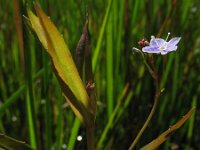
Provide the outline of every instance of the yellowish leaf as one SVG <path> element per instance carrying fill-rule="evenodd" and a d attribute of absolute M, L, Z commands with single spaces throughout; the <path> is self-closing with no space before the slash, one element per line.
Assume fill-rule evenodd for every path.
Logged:
<path fill-rule="evenodd" d="M 60 82 L 60 85 L 62 82 L 62 89 L 65 95 L 65 97 L 72 109 L 75 113 L 80 119 L 83 118 L 86 123 L 89 123 L 93 117 L 94 111 L 91 102 L 89 101 L 89 97 L 87 93 L 84 85 L 80 77 L 73 60 L 70 52 L 62 36 L 49 18 L 39 7 L 37 4 L 34 4 L 37 15 L 36 17 L 29 9 L 28 13 L 31 24 L 39 39 L 51 57 L 56 75 Z"/>
<path fill-rule="evenodd" d="M 83 117 L 79 111 L 75 106 L 75 104 L 74 106 L 65 94 L 64 93 L 64 97 L 67 102 L 68 103 L 75 114 L 80 120 L 81 122 L 85 121 L 83 119 Z"/>
<path fill-rule="evenodd" d="M 75 95 L 78 100 L 82 100 L 81 101 L 87 108 L 88 102 L 88 96 L 83 84 L 83 83 L 80 78 L 80 77 L 76 68 L 70 52 L 64 41 L 63 37 L 61 35 L 58 31 L 54 24 L 51 21 L 42 11 L 38 6 L 39 5 L 35 5 L 35 8 L 40 21 L 43 28 L 45 32 L 46 38 L 48 42 L 47 43 L 48 52 L 50 52 L 50 54 L 53 59 L 53 63 L 57 62 L 61 70 L 58 70 L 58 73 L 62 72 L 61 76 L 64 80 L 71 90 Z M 57 66 L 55 64 L 55 66 L 57 70 Z"/>
<path fill-rule="evenodd" d="M 168 130 L 163 133 L 157 138 L 155 139 L 151 142 L 145 146 L 140 149 L 142 150 L 153 150 L 155 149 L 164 142 L 165 142 L 168 136 L 173 132 L 181 127 L 191 116 L 195 110 L 194 108 L 193 108 L 175 124 L 168 129 Z"/>
<path fill-rule="evenodd" d="M 33 11 L 28 10 L 28 14 L 32 27 L 35 31 L 40 41 L 44 47 L 46 50 L 47 48 L 47 43 L 44 30 L 43 29 L 41 25 L 38 17 L 31 12 Z"/>

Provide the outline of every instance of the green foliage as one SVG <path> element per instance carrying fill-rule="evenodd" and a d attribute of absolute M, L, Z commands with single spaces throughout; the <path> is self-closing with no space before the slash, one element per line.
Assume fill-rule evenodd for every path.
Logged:
<path fill-rule="evenodd" d="M 88 21 L 91 42 L 92 62 L 95 78 L 97 105 L 95 125 L 96 144 L 100 143 L 104 148 L 119 149 L 127 149 L 145 121 L 152 106 L 155 87 L 153 81 L 140 56 L 132 53 L 132 47 L 138 47 L 137 42 L 144 37 L 148 39 L 152 35 L 165 37 L 169 31 L 174 36 L 182 36 L 178 50 L 164 57 L 159 55 L 154 56 L 159 76 L 160 86 L 164 90 L 159 100 L 155 114 L 135 149 L 139 149 L 151 141 L 179 119 L 181 115 L 185 114 L 190 107 L 197 107 L 196 112 L 185 126 L 168 138 L 167 142 L 161 145 L 160 149 L 168 149 L 175 145 L 182 149 L 199 149 L 199 117 L 200 77 L 198 76 L 200 68 L 200 20 L 199 16 L 200 6 L 199 0 L 169 0 L 150 0 L 139 1 L 124 0 L 119 1 L 93 0 L 76 1 L 70 0 L 49 1 L 39 0 L 41 7 L 62 34 L 67 47 L 61 48 L 63 55 L 59 55 L 59 64 L 67 68 L 68 61 L 63 53 L 70 53 L 75 59 L 77 44 L 83 32 L 86 15 L 88 12 Z M 0 132 L 29 143 L 33 148 L 50 150 L 48 148 L 65 149 L 65 143 L 68 149 L 85 149 L 86 145 L 85 129 L 76 118 L 69 107 L 71 101 L 77 101 L 86 106 L 90 95 L 84 90 L 88 81 L 87 77 L 82 76 L 87 70 L 88 65 L 83 65 L 83 71 L 78 73 L 77 69 L 73 75 L 76 79 L 71 89 L 71 81 L 67 81 L 69 78 L 68 71 L 64 72 L 62 80 L 69 86 L 70 92 L 74 95 L 74 99 L 69 98 L 68 103 L 64 100 L 59 84 L 52 70 L 52 57 L 48 57 L 40 42 L 45 46 L 46 33 L 52 32 L 52 24 L 45 24 L 43 14 L 37 10 L 35 15 L 29 11 L 29 19 L 32 15 L 32 21 L 36 23 L 33 28 L 39 38 L 39 42 L 24 24 L 23 20 L 30 21 L 22 17 L 23 14 L 27 18 L 25 1 L 19 0 L 19 7 L 12 7 L 12 2 L 0 0 L 0 118 Z M 57 45 L 62 46 L 64 42 L 53 41 L 58 37 L 48 34 L 48 39 L 51 43 L 52 50 Z M 31 10 L 32 2 L 27 0 L 29 10 Z M 82 137 L 82 141 L 75 140 L 78 135 Z M 75 69 L 75 63 L 70 59 L 73 67 Z M 81 95 L 76 95 L 78 90 Z M 24 64 L 23 55 L 26 59 Z M 129 85 L 125 93 L 123 92 L 127 87 Z M 20 16 L 22 21 L 20 25 Z"/>

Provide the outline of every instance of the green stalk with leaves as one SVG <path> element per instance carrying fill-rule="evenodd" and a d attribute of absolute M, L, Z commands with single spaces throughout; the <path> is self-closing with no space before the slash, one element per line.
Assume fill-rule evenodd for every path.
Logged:
<path fill-rule="evenodd" d="M 54 71 L 57 77 L 62 89 L 65 98 L 71 107 L 74 112 L 81 121 L 85 124 L 86 128 L 88 147 L 90 150 L 94 149 L 94 129 L 95 103 L 91 101 L 89 97 L 84 84 L 79 75 L 78 71 L 75 66 L 75 64 L 73 60 L 69 50 L 62 37 L 54 25 L 46 15 L 42 11 L 37 4 L 34 4 L 37 15 L 36 17 L 29 9 L 28 14 L 32 27 L 35 31 L 43 45 L 49 54 L 52 60 L 53 66 Z"/>

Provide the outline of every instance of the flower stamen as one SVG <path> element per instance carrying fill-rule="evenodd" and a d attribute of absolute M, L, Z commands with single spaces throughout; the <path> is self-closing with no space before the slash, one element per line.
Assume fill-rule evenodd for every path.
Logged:
<path fill-rule="evenodd" d="M 165 41 L 167 41 L 169 37 L 169 36 L 171 33 L 169 31 Z"/>

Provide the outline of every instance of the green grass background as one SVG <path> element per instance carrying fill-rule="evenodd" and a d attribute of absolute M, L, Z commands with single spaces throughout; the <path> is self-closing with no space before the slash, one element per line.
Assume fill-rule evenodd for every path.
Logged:
<path fill-rule="evenodd" d="M 177 121 L 192 107 L 196 107 L 195 115 L 180 129 L 167 140 L 159 149 L 171 149 L 175 147 L 179 147 L 179 149 L 200 149 L 199 141 L 200 139 L 200 113 L 199 109 L 200 91 L 200 19 L 199 15 L 200 11 L 200 0 L 194 0 L 94 0 L 58 0 L 60 1 L 52 0 L 47 1 L 43 0 L 38 0 L 42 8 L 55 24 L 62 34 L 73 55 L 81 35 L 87 11 L 89 15 L 89 27 L 93 57 L 93 62 L 97 95 L 97 105 L 96 126 L 95 131 L 97 144 L 100 138 L 104 139 L 103 145 L 108 149 L 127 149 L 143 124 L 151 109 L 155 89 L 153 81 L 140 56 L 132 53 L 132 47 L 138 47 L 137 42 L 144 37 L 149 40 L 151 35 L 153 35 L 165 38 L 170 31 L 172 37 L 181 36 L 182 38 L 177 51 L 164 56 L 159 55 L 155 56 L 157 69 L 159 73 L 160 85 L 165 89 L 159 100 L 159 104 L 155 114 L 148 127 L 137 145 L 137 149 L 148 143 Z M 16 12 L 14 12 L 13 1 L 8 1 L 0 0 L 0 132 L 20 140 L 26 141 L 34 147 L 38 149 L 64 149 L 65 145 L 69 149 L 86 149 L 86 140 L 85 129 L 76 118 L 62 96 L 61 90 L 52 69 L 50 60 L 37 38 L 24 26 L 23 27 L 25 60 L 22 64 L 20 58 L 23 53 L 20 53 L 19 43 L 14 16 Z M 115 119 L 110 124 L 110 129 L 104 138 L 101 135 L 113 113 L 115 108 L 120 101 L 121 106 L 117 110 Z M 21 15 L 26 15 L 24 9 L 25 1 L 20 1 Z M 28 6 L 32 9 L 32 0 L 27 0 Z M 83 137 L 82 142 L 76 139 L 78 135 Z M 128 89 L 123 95 L 123 91 L 128 83 L 129 85 Z"/>

